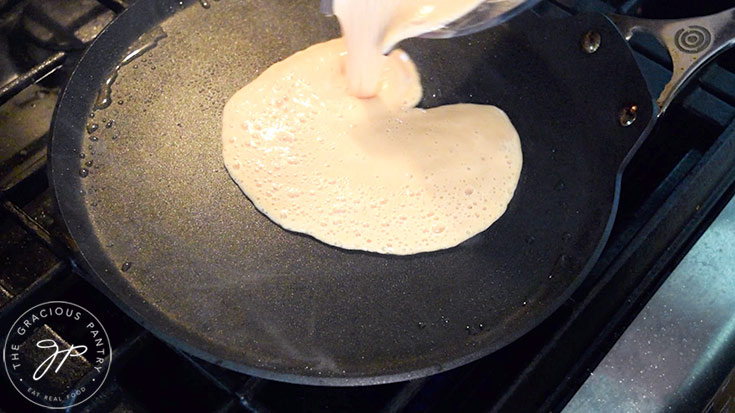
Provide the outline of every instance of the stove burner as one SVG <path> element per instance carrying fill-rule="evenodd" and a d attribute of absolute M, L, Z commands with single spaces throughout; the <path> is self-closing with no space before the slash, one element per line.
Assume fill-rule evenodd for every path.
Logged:
<path fill-rule="evenodd" d="M 115 15 L 112 11 L 95 0 L 30 0 L 23 10 L 23 15 L 21 19 L 21 30 L 37 45 L 49 50 L 78 50 L 84 48 L 87 43 L 94 39 L 104 26 L 108 24 Z"/>

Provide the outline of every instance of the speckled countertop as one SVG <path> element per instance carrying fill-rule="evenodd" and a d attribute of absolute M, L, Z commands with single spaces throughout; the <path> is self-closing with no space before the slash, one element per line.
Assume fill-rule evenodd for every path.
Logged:
<path fill-rule="evenodd" d="M 632 323 L 564 409 L 565 413 L 588 412 L 644 412 L 699 411 L 735 364 L 735 199 L 733 199 L 697 242 Z"/>

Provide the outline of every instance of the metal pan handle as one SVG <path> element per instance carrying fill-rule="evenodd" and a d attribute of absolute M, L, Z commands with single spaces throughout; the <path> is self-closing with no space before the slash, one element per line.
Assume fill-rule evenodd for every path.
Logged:
<path fill-rule="evenodd" d="M 662 20 L 652 20 L 619 15 L 608 15 L 628 41 L 635 32 L 645 32 L 651 34 L 657 38 L 659 42 L 667 48 L 673 62 L 673 75 L 657 99 L 657 103 L 660 109 L 659 114 L 665 111 L 675 96 L 698 69 L 715 56 L 735 44 L 735 7 L 718 13 L 706 16 L 684 19 Z"/>

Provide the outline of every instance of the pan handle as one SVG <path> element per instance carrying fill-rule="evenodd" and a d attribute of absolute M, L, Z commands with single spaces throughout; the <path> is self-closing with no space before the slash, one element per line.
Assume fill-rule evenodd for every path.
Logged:
<path fill-rule="evenodd" d="M 660 109 L 659 115 L 665 111 L 675 96 L 692 76 L 701 66 L 726 49 L 735 44 L 735 7 L 712 15 L 685 19 L 657 20 L 639 18 L 612 14 L 608 16 L 615 24 L 628 41 L 635 32 L 645 32 L 651 34 L 657 38 L 659 42 L 667 48 L 673 62 L 673 75 L 657 99 L 657 103 Z"/>

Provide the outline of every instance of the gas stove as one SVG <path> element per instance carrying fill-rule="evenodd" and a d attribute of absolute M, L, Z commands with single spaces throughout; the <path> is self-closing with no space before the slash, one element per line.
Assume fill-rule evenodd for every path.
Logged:
<path fill-rule="evenodd" d="M 113 356 L 105 382 L 91 398 L 68 411 L 155 411 L 184 410 L 207 411 L 569 411 L 725 411 L 732 403 L 732 372 L 735 360 L 735 214 L 735 49 L 722 54 L 700 71 L 675 100 L 627 168 L 623 178 L 619 212 L 609 241 L 590 275 L 566 303 L 533 331 L 501 350 L 465 366 L 417 380 L 373 386 L 341 388 L 297 385 L 272 381 L 237 373 L 194 357 L 165 343 L 127 316 L 85 280 L 85 273 L 74 261 L 75 246 L 64 227 L 47 181 L 47 147 L 52 114 L 58 95 L 85 46 L 129 3 L 124 0 L 0 0 L 0 137 L 0 332 L 4 338 L 18 318 L 37 304 L 50 301 L 74 303 L 88 310 L 106 327 Z M 732 0 L 697 3 L 679 1 L 662 3 L 645 0 L 556 0 L 542 2 L 532 11 L 549 18 L 590 11 L 654 18 L 677 18 L 708 14 L 735 6 Z M 630 42 L 653 95 L 657 95 L 671 76 L 671 61 L 665 49 L 649 36 L 635 36 Z M 15 391 L 6 374 L 0 374 L 0 412 L 43 410 Z M 79 357 L 70 359 L 77 374 L 60 375 L 50 384 L 64 390 L 82 382 L 93 366 Z M 58 330 L 45 331 L 62 341 L 78 333 L 73 328 Z"/>

